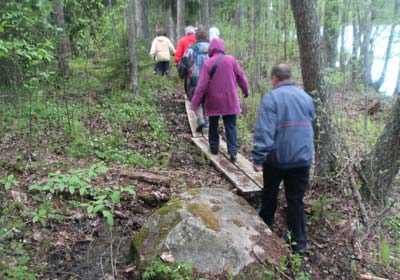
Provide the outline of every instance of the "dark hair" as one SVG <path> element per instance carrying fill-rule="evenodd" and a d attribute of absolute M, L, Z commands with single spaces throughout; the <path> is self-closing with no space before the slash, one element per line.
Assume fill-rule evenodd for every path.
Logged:
<path fill-rule="evenodd" d="M 197 41 L 204 40 L 208 40 L 208 32 L 205 30 L 201 28 L 198 28 L 195 33 L 195 37 Z"/>
<path fill-rule="evenodd" d="M 162 28 L 161 28 L 157 30 L 157 36 L 166 36 L 166 33 L 164 29 Z"/>
<path fill-rule="evenodd" d="M 274 65 L 271 72 L 271 77 L 274 76 L 280 81 L 286 80 L 290 79 L 292 75 L 291 72 L 291 67 L 287 64 L 281 63 L 277 63 L 279 64 Z"/>

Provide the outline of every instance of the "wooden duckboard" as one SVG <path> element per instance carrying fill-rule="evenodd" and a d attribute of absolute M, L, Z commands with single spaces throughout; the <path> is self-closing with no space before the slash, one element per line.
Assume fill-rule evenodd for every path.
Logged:
<path fill-rule="evenodd" d="M 203 137 L 199 137 L 195 138 L 192 138 L 192 140 L 210 160 L 216 168 L 218 170 L 223 173 L 232 184 L 242 193 L 247 195 L 250 194 L 257 193 L 261 191 L 260 187 L 252 180 L 241 170 L 227 158 L 222 154 L 214 155 L 210 153 L 208 141 Z"/>
<path fill-rule="evenodd" d="M 185 103 L 186 111 L 188 116 L 190 127 L 192 134 L 193 137 L 202 137 L 202 134 L 197 132 L 196 133 L 197 123 L 197 117 L 194 111 L 190 109 L 190 102 L 186 96 L 185 97 Z M 206 135 L 208 134 L 208 129 L 203 129 L 203 134 Z"/>
<path fill-rule="evenodd" d="M 262 173 L 258 173 L 254 172 L 252 165 L 245 157 L 240 154 L 237 155 L 237 161 L 233 164 L 229 159 L 229 155 L 227 151 L 227 147 L 226 142 L 220 139 L 220 152 L 217 156 L 210 153 L 207 135 L 208 135 L 208 129 L 203 129 L 204 136 L 196 132 L 197 122 L 197 117 L 194 111 L 189 108 L 190 104 L 189 100 L 185 97 L 185 104 L 191 131 L 193 136 L 192 140 L 210 160 L 216 168 L 218 170 L 223 173 L 234 186 L 239 189 L 240 192 L 247 195 L 257 193 L 261 191 L 263 183 Z"/>

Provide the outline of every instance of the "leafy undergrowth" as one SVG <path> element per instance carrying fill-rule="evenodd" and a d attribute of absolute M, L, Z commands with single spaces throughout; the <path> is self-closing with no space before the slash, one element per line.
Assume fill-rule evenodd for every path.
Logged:
<path fill-rule="evenodd" d="M 132 279 L 136 269 L 127 258 L 130 239 L 141 227 L 149 216 L 175 193 L 198 187 L 216 187 L 232 189 L 231 185 L 215 170 L 190 142 L 188 135 L 190 131 L 186 117 L 182 90 L 177 91 L 172 88 L 181 81 L 147 77 L 146 90 L 139 99 L 122 90 L 83 89 L 73 83 L 69 87 L 68 100 L 50 92 L 37 96 L 37 100 L 21 102 L 18 109 L 11 103 L 0 106 L 2 114 L 0 148 L 0 279 L 106 279 L 114 276 L 118 279 Z M 390 278 L 398 276 L 400 241 L 400 220 L 393 210 L 374 215 L 374 209 L 369 209 L 372 217 L 376 217 L 373 227 L 366 229 L 360 225 L 347 173 L 343 172 L 333 178 L 314 178 L 306 197 L 309 245 L 307 253 L 302 257 L 292 255 L 278 263 L 263 263 L 249 267 L 236 279 L 356 279 L 362 272 Z M 183 279 L 216 279 L 213 275 L 196 275 L 188 264 L 177 264 L 170 267 L 156 260 L 143 277 L 147 279 L 173 279 L 177 277 Z M 246 102 L 245 114 L 239 118 L 241 153 L 248 156 L 251 148 L 251 133 L 258 97 Z M 283 238 L 286 234 L 285 209 L 280 207 L 274 231 Z M 348 128 L 360 134 L 357 118 L 349 118 L 352 123 Z M 228 270 L 222 279 L 234 279 Z M 285 205 L 283 192 L 279 204 Z M 251 202 L 257 206 L 257 199 Z"/>

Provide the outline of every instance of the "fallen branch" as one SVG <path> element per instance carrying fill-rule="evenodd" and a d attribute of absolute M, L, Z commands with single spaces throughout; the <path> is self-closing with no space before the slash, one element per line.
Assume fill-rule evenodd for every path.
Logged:
<path fill-rule="evenodd" d="M 171 181 L 170 177 L 153 173 L 141 171 L 134 171 L 122 170 L 118 172 L 120 176 L 126 177 L 148 183 L 152 184 L 169 186 L 171 185 Z"/>
<path fill-rule="evenodd" d="M 363 223 L 368 229 L 368 224 L 369 224 L 367 215 L 364 204 L 363 205 L 361 194 L 359 193 L 357 185 L 353 175 L 352 169 L 350 165 L 348 165 L 347 168 L 348 172 L 350 176 L 350 183 L 353 191 L 354 197 L 358 205 L 360 212 L 361 218 L 363 222 Z"/>
<path fill-rule="evenodd" d="M 383 278 L 370 275 L 366 274 L 361 274 L 360 276 L 360 280 L 388 280 L 387 278 Z"/>

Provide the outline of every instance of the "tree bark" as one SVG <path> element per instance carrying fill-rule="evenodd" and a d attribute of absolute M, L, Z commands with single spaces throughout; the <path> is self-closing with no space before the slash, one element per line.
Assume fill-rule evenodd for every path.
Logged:
<path fill-rule="evenodd" d="M 382 134 L 379 138 L 371 153 L 362 161 L 362 167 L 364 176 L 366 180 L 367 189 L 371 192 L 371 197 L 379 204 L 384 204 L 391 193 L 393 180 L 399 171 L 400 163 L 400 96 L 397 96 L 395 104 L 394 104 L 390 118 Z"/>
<path fill-rule="evenodd" d="M 359 30 L 358 13 L 359 8 L 358 10 L 357 0 L 351 0 L 352 2 L 352 32 L 353 42 L 352 47 L 351 68 L 351 72 L 352 80 L 353 84 L 356 84 L 359 80 L 360 78 L 358 74 L 359 70 L 359 66 L 358 53 L 360 46 L 360 34 Z"/>
<path fill-rule="evenodd" d="M 340 68 L 341 72 L 345 72 L 346 68 L 346 54 L 345 45 L 346 27 L 348 20 L 349 11 L 350 7 L 349 6 L 350 0 L 344 0 L 344 10 L 342 11 L 341 24 L 341 35 L 340 54 L 340 59 L 339 57 L 340 64 Z"/>
<path fill-rule="evenodd" d="M 172 40 L 170 41 L 174 41 L 174 34 L 172 26 L 172 12 L 171 1 L 169 0 L 165 2 L 165 22 L 164 20 L 165 29 L 167 36 Z"/>
<path fill-rule="evenodd" d="M 400 59 L 399 61 L 398 72 L 396 85 L 393 93 L 393 96 L 400 96 Z"/>
<path fill-rule="evenodd" d="M 126 9 L 126 23 L 127 27 L 128 49 L 129 62 L 128 67 L 128 80 L 129 88 L 136 96 L 140 95 L 138 85 L 138 74 L 136 57 L 135 42 L 134 26 L 133 13 L 133 0 L 128 0 L 128 6 Z"/>
<path fill-rule="evenodd" d="M 379 91 L 380 87 L 381 87 L 385 80 L 388 64 L 391 57 L 391 50 L 392 48 L 395 31 L 397 24 L 392 24 L 390 30 L 387 47 L 386 49 L 384 62 L 384 66 L 380 76 L 377 81 L 373 82 L 372 87 L 377 91 Z M 397 15 L 399 8 L 400 0 L 395 0 L 394 3 L 393 21 L 391 22 L 396 22 Z"/>
<path fill-rule="evenodd" d="M 206 30 L 208 30 L 210 26 L 210 9 L 209 2 L 208 0 L 204 0 L 204 12 L 203 25 Z"/>
<path fill-rule="evenodd" d="M 148 39 L 150 34 L 149 33 L 148 13 L 147 4 L 145 0 L 137 0 L 135 1 L 136 9 L 135 7 L 136 17 L 136 27 L 137 37 L 141 39 Z"/>
<path fill-rule="evenodd" d="M 183 0 L 177 0 L 177 35 L 178 41 L 184 34 L 184 17 L 185 1 Z"/>
<path fill-rule="evenodd" d="M 115 22 L 115 20 L 113 12 L 112 0 L 108 0 L 108 5 L 111 21 L 112 28 L 114 37 L 116 41 L 117 44 L 118 38 L 118 34 Z"/>
<path fill-rule="evenodd" d="M 336 67 L 337 51 L 337 47 L 339 35 L 339 15 L 338 0 L 326 0 L 325 3 L 325 12 L 323 34 L 323 47 L 324 51 L 323 55 L 324 59 L 324 63 L 327 67 L 334 68 Z"/>
<path fill-rule="evenodd" d="M 372 31 L 372 5 L 371 0 L 365 0 L 362 6 L 366 9 L 358 15 L 362 17 L 359 19 L 360 25 L 360 33 L 362 38 L 360 48 L 360 53 L 361 67 L 362 79 L 365 85 L 371 85 L 372 83 L 371 76 L 371 72 L 373 56 L 371 45 L 372 45 L 373 41 L 371 37 Z"/>
<path fill-rule="evenodd" d="M 58 42 L 58 61 L 61 73 L 64 77 L 66 77 L 70 76 L 70 72 L 68 51 L 67 38 L 65 30 L 64 12 L 64 8 L 63 4 L 61 0 L 54 0 L 54 6 L 55 22 L 58 28 L 59 28 L 58 35 L 59 35 Z"/>
<path fill-rule="evenodd" d="M 333 113 L 333 101 L 332 90 L 326 86 L 322 72 L 322 59 L 320 35 L 320 26 L 317 14 L 316 0 L 291 0 L 292 9 L 295 20 L 300 51 L 301 67 L 304 86 L 305 91 L 311 94 L 316 104 L 316 109 L 317 117 L 315 129 L 315 144 L 316 148 L 315 173 L 320 176 L 324 176 L 335 170 L 337 165 L 336 152 L 336 145 L 334 127 L 332 119 Z"/>

